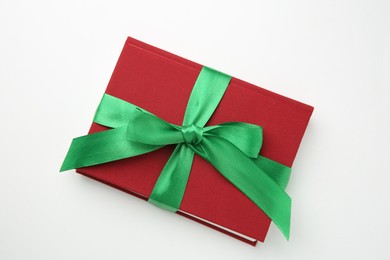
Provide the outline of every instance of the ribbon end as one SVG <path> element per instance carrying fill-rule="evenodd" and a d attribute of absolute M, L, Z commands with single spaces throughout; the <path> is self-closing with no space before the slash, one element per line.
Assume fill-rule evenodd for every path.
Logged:
<path fill-rule="evenodd" d="M 274 223 L 281 232 L 285 238 L 287 242 L 288 240 L 289 242 L 290 236 L 290 219 L 287 219 L 285 223 L 281 224 L 279 222 L 279 224 L 274 222 Z"/>
<path fill-rule="evenodd" d="M 275 222 L 274 220 L 274 222 L 279 229 L 282 233 L 286 240 L 289 241 L 290 237 L 290 230 L 291 212 L 291 198 L 289 201 L 289 205 L 287 206 L 286 204 L 286 206 L 288 209 L 286 213 L 287 213 L 283 219 L 279 219 L 279 221 Z"/>
<path fill-rule="evenodd" d="M 61 172 L 67 171 L 73 169 L 69 164 L 69 162 L 68 164 L 66 158 L 61 166 L 60 170 L 58 171 Z"/>
<path fill-rule="evenodd" d="M 290 229 L 288 229 L 287 233 L 286 231 L 284 232 L 283 233 L 284 236 L 287 241 L 289 241 L 290 237 Z"/>
<path fill-rule="evenodd" d="M 77 142 L 74 140 L 78 140 L 78 138 L 74 138 L 76 139 L 73 139 L 69 149 L 62 164 L 59 172 L 62 172 L 70 170 L 75 169 L 75 157 L 73 154 L 73 150 L 78 150 L 74 148 L 76 147 L 77 149 Z"/>

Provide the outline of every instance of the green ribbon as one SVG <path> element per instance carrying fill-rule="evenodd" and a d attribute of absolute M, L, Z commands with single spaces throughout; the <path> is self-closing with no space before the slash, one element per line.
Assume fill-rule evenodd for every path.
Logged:
<path fill-rule="evenodd" d="M 148 153 L 167 145 L 177 145 L 161 173 L 149 198 L 149 202 L 171 211 L 178 211 L 185 191 L 195 153 L 212 164 L 221 174 L 250 199 L 272 219 L 288 240 L 290 231 L 290 221 L 291 199 L 284 191 L 290 175 L 290 168 L 264 157 L 258 155 L 262 144 L 262 128 L 256 125 L 239 122 L 233 122 L 225 123 L 214 126 L 205 126 L 222 98 L 231 78 L 227 75 L 203 66 L 194 86 L 186 109 L 182 126 L 171 124 L 161 119 L 145 110 L 118 98 L 105 94 L 95 115 L 94 122 L 113 129 L 80 137 L 73 139 L 72 143 L 60 171 L 96 165 Z"/>

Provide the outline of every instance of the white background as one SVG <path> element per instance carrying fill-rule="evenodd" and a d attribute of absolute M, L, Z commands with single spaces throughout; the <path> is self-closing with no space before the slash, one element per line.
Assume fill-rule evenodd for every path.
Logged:
<path fill-rule="evenodd" d="M 0 1 L 0 259 L 274 259 L 390 259 L 389 239 L 390 227 L 390 170 L 390 1 L 369 0 L 363 1 L 348 0 L 251 1 L 220 1 L 136 1 Z M 314 106 L 315 110 L 294 165 L 292 178 L 287 190 L 293 199 L 291 240 L 287 243 L 276 227 L 272 224 L 266 243 L 253 247 L 189 220 L 159 209 L 138 199 L 70 171 L 60 174 L 58 171 L 72 138 L 86 133 L 97 105 L 104 91 L 127 36 L 131 36 L 177 54 Z"/>

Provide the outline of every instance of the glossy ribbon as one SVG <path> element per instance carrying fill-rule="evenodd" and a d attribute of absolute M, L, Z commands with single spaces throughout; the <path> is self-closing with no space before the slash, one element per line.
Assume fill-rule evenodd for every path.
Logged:
<path fill-rule="evenodd" d="M 148 153 L 167 145 L 176 145 L 175 149 L 160 175 L 149 198 L 149 202 L 171 211 L 178 211 L 183 197 L 193 162 L 194 154 L 197 154 L 209 162 L 228 180 L 241 191 L 269 216 L 282 232 L 287 239 L 289 238 L 290 222 L 291 199 L 284 191 L 290 175 L 290 168 L 259 155 L 262 142 L 262 128 L 256 125 L 239 122 L 224 123 L 214 126 L 204 126 L 211 116 L 221 100 L 232 77 L 203 66 L 194 86 L 186 109 L 182 126 L 171 124 L 144 110 L 118 98 L 105 94 L 95 115 L 94 122 L 114 129 L 75 138 L 61 167 L 61 171 L 95 165 Z"/>

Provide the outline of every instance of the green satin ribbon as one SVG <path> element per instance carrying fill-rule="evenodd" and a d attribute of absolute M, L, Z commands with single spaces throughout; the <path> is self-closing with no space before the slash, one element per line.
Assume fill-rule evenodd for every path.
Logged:
<path fill-rule="evenodd" d="M 250 199 L 272 219 L 287 239 L 289 238 L 290 224 L 291 199 L 284 191 L 289 179 L 291 168 L 259 155 L 262 142 L 262 128 L 256 125 L 239 122 L 233 122 L 225 123 L 214 126 L 205 126 L 222 98 L 231 78 L 227 75 L 203 66 L 194 86 L 186 109 L 182 126 L 171 124 L 161 119 L 145 110 L 118 98 L 105 94 L 95 115 L 94 122 L 113 129 L 75 138 L 72 143 L 60 171 L 96 165 L 148 153 L 167 145 L 176 145 L 175 149 L 160 175 L 149 198 L 149 202 L 171 211 L 178 211 L 185 191 L 195 153 L 212 164 L 221 174 Z"/>

